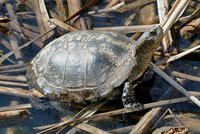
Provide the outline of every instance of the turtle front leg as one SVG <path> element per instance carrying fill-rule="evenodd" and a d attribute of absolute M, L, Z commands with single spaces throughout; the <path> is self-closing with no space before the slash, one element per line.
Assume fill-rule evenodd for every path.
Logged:
<path fill-rule="evenodd" d="M 142 104 L 136 100 L 135 99 L 134 87 L 130 82 L 126 82 L 124 86 L 122 97 L 122 101 L 124 106 L 124 108 L 126 108 L 130 110 L 134 110 L 132 109 L 137 108 L 138 110 L 142 110 L 143 108 L 143 104 Z"/>

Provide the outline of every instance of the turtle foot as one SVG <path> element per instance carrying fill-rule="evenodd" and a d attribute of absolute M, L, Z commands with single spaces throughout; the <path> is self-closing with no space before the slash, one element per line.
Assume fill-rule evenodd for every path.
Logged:
<path fill-rule="evenodd" d="M 35 108 L 37 109 L 46 110 L 47 108 L 51 108 L 50 107 L 49 99 L 47 98 L 40 98 L 40 99 L 35 96 L 33 96 L 29 98 L 30 100 L 31 105 Z"/>
<path fill-rule="evenodd" d="M 131 111 L 137 110 L 140 111 L 144 109 L 144 105 L 141 103 L 135 100 L 131 102 L 129 101 L 125 102 L 127 101 L 123 102 L 124 106 L 124 108 L 125 108 Z"/>
<path fill-rule="evenodd" d="M 143 108 L 143 104 L 139 102 L 136 100 L 135 99 L 135 95 L 133 87 L 129 82 L 126 82 L 124 86 L 122 97 L 122 103 L 123 101 L 124 108 L 126 108 L 132 111 L 136 109 L 138 110 L 142 110 Z"/>

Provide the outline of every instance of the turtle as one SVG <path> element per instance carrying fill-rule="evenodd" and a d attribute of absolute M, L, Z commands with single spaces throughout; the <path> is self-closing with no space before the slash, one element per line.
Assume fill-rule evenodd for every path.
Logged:
<path fill-rule="evenodd" d="M 118 33 L 110 31 L 103 31 L 87 30 L 70 32 L 54 40 L 44 47 L 31 61 L 26 74 L 28 84 L 30 89 L 35 89 L 43 94 L 51 100 L 62 102 L 78 103 L 83 104 L 92 103 L 106 99 L 111 99 L 113 95 L 118 91 L 121 91 L 122 95 L 122 100 L 124 107 L 130 109 L 141 106 L 139 102 L 135 98 L 133 84 L 144 72 L 148 67 L 154 53 L 160 44 L 163 37 L 163 31 L 161 27 L 157 25 L 152 27 L 151 29 L 147 31 L 136 41 Z"/>

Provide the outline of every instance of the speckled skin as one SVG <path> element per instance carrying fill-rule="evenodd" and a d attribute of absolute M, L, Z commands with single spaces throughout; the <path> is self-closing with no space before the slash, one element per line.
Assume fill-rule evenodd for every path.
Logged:
<path fill-rule="evenodd" d="M 163 31 L 161 27 L 159 26 L 155 26 L 148 31 L 143 34 L 138 40 L 136 44 L 137 44 L 136 51 L 136 58 L 137 64 L 132 70 L 132 72 L 130 76 L 128 81 L 132 83 L 132 82 L 140 77 L 148 67 L 150 62 L 152 58 L 152 56 L 156 50 L 160 45 L 161 42 L 163 38 Z"/>
<path fill-rule="evenodd" d="M 155 26 L 153 29 L 145 33 L 142 38 L 139 39 L 138 43 L 122 35 L 113 32 L 97 31 L 84 31 L 72 32 L 61 37 L 53 41 L 40 51 L 36 57 L 32 60 L 27 72 L 28 83 L 31 89 L 37 89 L 51 99 L 62 101 L 82 103 L 89 101 L 97 101 L 109 95 L 114 90 L 126 81 L 131 82 L 141 76 L 148 66 L 151 59 L 152 55 L 158 46 L 162 38 L 161 28 Z M 155 37 L 151 35 L 155 33 Z M 150 45 L 155 43 L 157 45 Z"/>
<path fill-rule="evenodd" d="M 136 100 L 135 99 L 135 95 L 133 87 L 134 87 L 133 82 L 139 78 L 145 71 L 147 69 L 152 58 L 152 56 L 160 44 L 162 40 L 163 36 L 163 30 L 159 26 L 155 26 L 148 31 L 143 34 L 138 40 L 136 44 L 137 44 L 136 51 L 136 61 L 137 63 L 135 67 L 133 68 L 131 73 L 124 86 L 122 97 L 122 101 L 124 105 L 124 107 L 131 110 L 136 107 L 139 109 L 141 109 L 144 107 Z"/>

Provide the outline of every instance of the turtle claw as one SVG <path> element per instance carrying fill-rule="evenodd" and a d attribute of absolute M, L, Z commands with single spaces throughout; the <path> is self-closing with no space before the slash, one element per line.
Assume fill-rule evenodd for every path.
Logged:
<path fill-rule="evenodd" d="M 137 110 L 140 111 L 144 109 L 144 105 L 141 103 L 137 101 L 132 101 L 134 102 L 124 103 L 124 108 L 125 108 L 131 111 Z"/>

